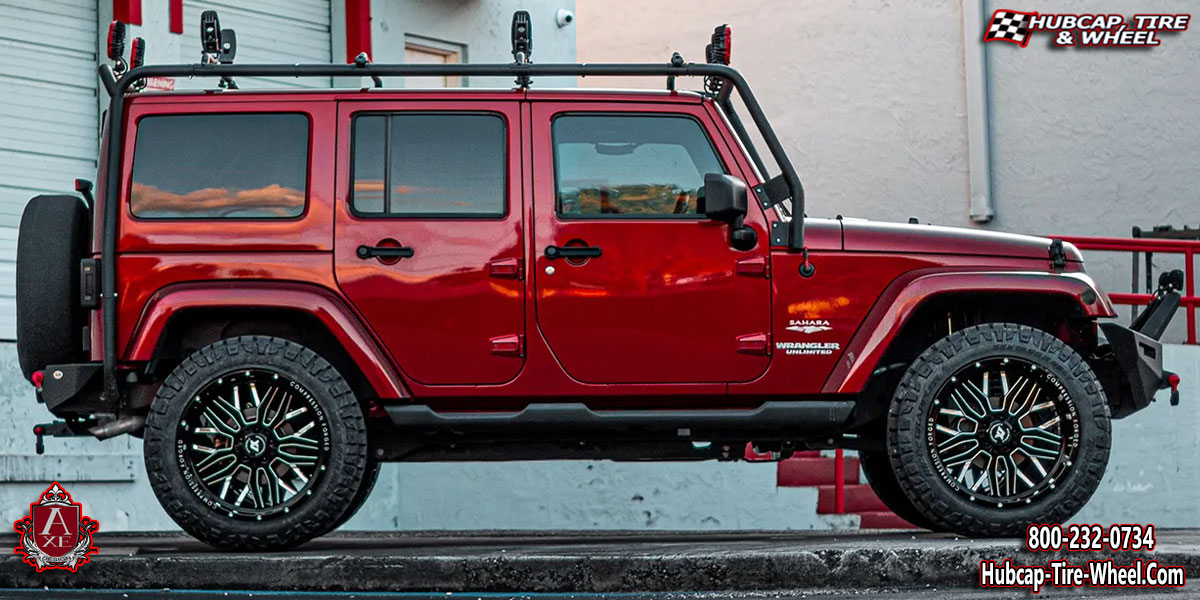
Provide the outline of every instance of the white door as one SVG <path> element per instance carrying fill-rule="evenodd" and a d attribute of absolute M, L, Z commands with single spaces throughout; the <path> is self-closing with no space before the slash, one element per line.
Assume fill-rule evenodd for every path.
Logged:
<path fill-rule="evenodd" d="M 0 78 L 0 340 L 15 340 L 15 263 L 17 230 L 23 208 L 30 197 L 47 193 L 73 193 L 73 179 L 95 177 L 98 139 L 97 60 L 97 0 L 0 0 L 0 60 L 5 72 Z"/>
<path fill-rule="evenodd" d="M 461 62 L 459 52 L 443 48 L 411 42 L 407 42 L 405 49 L 405 64 L 456 64 Z M 435 77 L 421 77 L 411 76 L 405 78 L 405 88 L 443 88 L 460 86 L 460 78 L 447 76 Z"/>

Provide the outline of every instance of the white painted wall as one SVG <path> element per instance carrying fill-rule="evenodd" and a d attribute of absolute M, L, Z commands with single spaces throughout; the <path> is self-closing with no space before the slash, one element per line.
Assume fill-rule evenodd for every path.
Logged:
<path fill-rule="evenodd" d="M 575 0 L 503 0 L 481 1 L 455 0 L 410 0 L 402 2 L 387 0 L 373 0 L 371 34 L 375 62 L 404 63 L 405 35 L 416 35 L 437 41 L 464 46 L 466 52 L 464 62 L 483 63 L 509 63 L 513 61 L 510 42 L 512 12 L 525 9 L 531 13 L 533 38 L 533 61 L 538 62 L 574 62 L 576 57 L 576 25 L 558 26 L 554 20 L 558 9 L 575 10 Z M 470 87 L 491 87 L 512 88 L 512 80 L 505 78 L 473 78 L 466 83 Z M 538 87 L 574 87 L 574 78 L 539 78 L 533 83 Z"/>

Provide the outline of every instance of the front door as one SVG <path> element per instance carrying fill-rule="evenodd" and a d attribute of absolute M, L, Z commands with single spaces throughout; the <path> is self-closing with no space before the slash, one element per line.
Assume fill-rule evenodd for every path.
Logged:
<path fill-rule="evenodd" d="M 405 374 L 423 384 L 497 384 L 516 377 L 524 362 L 524 290 L 520 120 L 517 101 L 440 102 L 404 101 L 347 101 L 339 104 L 339 165 L 335 257 L 337 282 Z"/>
<path fill-rule="evenodd" d="M 533 276 L 536 286 L 537 324 L 554 355 L 573 378 L 586 383 L 658 383 L 743 382 L 761 375 L 769 364 L 770 288 L 766 270 L 768 243 L 762 211 L 752 202 L 745 224 L 755 229 L 759 241 L 754 248 L 740 252 L 730 245 L 730 226 L 698 215 L 698 197 L 706 173 L 730 173 L 743 178 L 699 104 L 633 105 L 626 104 L 534 102 L 532 111 L 535 239 Z"/>

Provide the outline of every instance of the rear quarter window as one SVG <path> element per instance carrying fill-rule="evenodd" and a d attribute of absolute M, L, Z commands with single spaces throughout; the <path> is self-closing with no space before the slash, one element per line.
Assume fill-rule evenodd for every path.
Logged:
<path fill-rule="evenodd" d="M 269 219 L 298 217 L 304 212 L 307 196 L 310 125 L 308 117 L 302 114 L 198 114 L 149 116 L 139 120 L 135 144 L 129 207 L 135 217 L 146 219 Z"/>

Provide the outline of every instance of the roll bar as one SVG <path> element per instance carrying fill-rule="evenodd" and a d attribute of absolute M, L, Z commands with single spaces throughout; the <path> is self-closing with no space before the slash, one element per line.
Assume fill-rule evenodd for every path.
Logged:
<path fill-rule="evenodd" d="M 124 98 L 135 82 L 152 77 L 214 77 L 226 80 L 235 77 L 323 77 L 511 76 L 525 81 L 534 76 L 568 76 L 709 77 L 723 79 L 736 89 L 780 170 L 782 180 L 792 201 L 791 217 L 786 247 L 791 251 L 807 253 L 804 241 L 804 192 L 800 179 L 748 83 L 738 70 L 723 64 L 541 64 L 525 63 L 503 64 L 352 64 L 238 65 L 218 64 L 156 65 L 138 66 L 116 76 L 109 64 L 99 66 L 99 76 L 109 95 L 108 128 L 101 255 L 102 271 L 102 304 L 104 379 L 105 398 L 115 404 L 119 397 L 116 375 L 116 273 L 115 262 L 122 148 Z M 723 107 L 730 113 L 727 93 L 723 93 Z M 744 135 L 744 128 L 738 120 L 736 133 Z M 761 170 L 761 161 L 755 152 L 753 157 Z M 749 138 L 742 138 L 750 149 Z"/>

